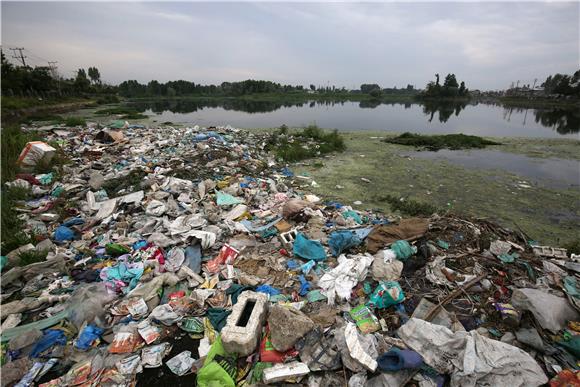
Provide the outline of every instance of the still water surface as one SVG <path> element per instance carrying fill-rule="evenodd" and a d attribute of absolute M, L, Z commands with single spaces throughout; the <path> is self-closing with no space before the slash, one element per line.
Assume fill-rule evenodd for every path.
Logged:
<path fill-rule="evenodd" d="M 549 108 L 545 109 L 518 109 L 489 104 L 425 104 L 411 103 L 375 104 L 367 102 L 311 102 L 292 104 L 235 100 L 215 101 L 177 100 L 141 102 L 130 104 L 159 123 L 168 122 L 206 126 L 230 125 L 242 128 L 267 128 L 278 127 L 285 124 L 291 127 L 297 127 L 315 124 L 324 128 L 334 128 L 340 130 L 382 130 L 396 132 L 413 132 L 427 134 L 463 133 L 484 136 L 511 137 L 559 138 L 566 137 L 580 139 L 580 112 L 572 109 Z"/>

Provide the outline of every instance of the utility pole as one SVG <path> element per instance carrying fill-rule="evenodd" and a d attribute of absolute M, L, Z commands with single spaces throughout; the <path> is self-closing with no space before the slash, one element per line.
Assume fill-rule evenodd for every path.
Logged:
<path fill-rule="evenodd" d="M 8 48 L 14 52 L 13 58 L 17 59 L 17 60 L 21 61 L 22 65 L 22 66 L 26 67 L 26 65 L 25 60 L 26 56 L 24 56 L 22 52 L 25 49 L 23 48 Z M 19 51 L 19 56 L 16 55 L 16 51 Z"/>
<path fill-rule="evenodd" d="M 53 78 L 57 80 L 57 82 L 58 94 L 61 95 L 60 78 L 57 71 L 57 66 L 55 65 L 59 62 L 55 61 L 48 61 L 49 69 L 50 67 Z"/>

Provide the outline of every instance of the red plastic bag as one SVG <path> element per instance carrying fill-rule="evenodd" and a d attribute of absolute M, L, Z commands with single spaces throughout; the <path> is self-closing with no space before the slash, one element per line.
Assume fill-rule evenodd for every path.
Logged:
<path fill-rule="evenodd" d="M 291 358 L 298 356 L 299 352 L 293 348 L 285 352 L 276 351 L 272 345 L 271 340 L 271 335 L 268 326 L 260 344 L 260 361 L 263 362 L 278 363 L 282 363 L 286 361 Z"/>

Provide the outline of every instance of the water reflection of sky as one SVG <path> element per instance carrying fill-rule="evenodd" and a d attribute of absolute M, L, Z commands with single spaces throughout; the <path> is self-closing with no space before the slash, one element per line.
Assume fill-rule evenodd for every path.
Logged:
<path fill-rule="evenodd" d="M 443 160 L 468 168 L 486 169 L 491 170 L 496 169 L 506 171 L 517 175 L 540 186 L 550 188 L 557 188 L 580 187 L 580 161 L 554 158 L 538 158 L 492 150 L 479 150 L 461 151 L 441 150 L 437 152 L 411 152 L 406 154 L 417 158 L 435 160 Z"/>
<path fill-rule="evenodd" d="M 224 105 L 214 102 L 210 108 L 198 102 L 193 106 L 181 106 L 177 108 L 160 105 L 153 106 L 141 105 L 142 109 L 154 119 L 160 122 L 170 121 L 176 123 L 183 123 L 205 125 L 230 125 L 243 128 L 278 127 L 283 124 L 293 127 L 297 127 L 315 123 L 320 127 L 344 130 L 382 130 L 400 132 L 408 131 L 419 133 L 462 133 L 486 136 L 535 137 L 566 137 L 579 139 L 580 120 L 577 113 L 568 110 L 565 114 L 551 110 L 546 113 L 532 109 L 506 109 L 499 106 L 482 104 L 462 106 L 458 109 L 443 111 L 438 108 L 428 108 L 419 104 L 385 104 L 364 108 L 357 102 L 348 102 L 331 104 L 305 103 L 300 106 L 281 106 L 275 103 L 252 103 L 249 107 L 239 102 Z M 182 111 L 175 114 L 171 111 Z"/>

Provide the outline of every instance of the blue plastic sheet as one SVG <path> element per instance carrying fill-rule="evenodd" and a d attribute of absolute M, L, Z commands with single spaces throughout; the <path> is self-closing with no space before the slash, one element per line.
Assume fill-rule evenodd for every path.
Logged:
<path fill-rule="evenodd" d="M 81 351 L 85 351 L 89 349 L 100 337 L 104 331 L 103 329 L 93 325 L 87 325 L 81 332 L 75 342 L 75 347 Z"/>
<path fill-rule="evenodd" d="M 75 235 L 74 231 L 69 228 L 65 226 L 59 226 L 55 231 L 53 235 L 53 239 L 57 242 L 63 242 L 69 240 L 73 240 L 75 239 Z"/>
<path fill-rule="evenodd" d="M 300 297 L 301 296 L 306 296 L 306 295 L 311 288 L 311 286 L 310 284 L 303 275 L 300 275 L 299 278 L 301 284 L 299 292 Z"/>
<path fill-rule="evenodd" d="M 298 233 L 293 246 L 293 252 L 295 256 L 309 260 L 317 261 L 321 261 L 326 259 L 326 253 L 321 243 L 317 241 L 309 240 L 303 233 Z"/>
<path fill-rule="evenodd" d="M 69 227 L 71 226 L 84 224 L 85 222 L 82 218 L 78 217 L 74 217 L 76 218 L 72 218 L 62 223 L 62 226 Z"/>
<path fill-rule="evenodd" d="M 301 271 L 305 274 L 308 274 L 316 264 L 316 262 L 312 260 L 311 260 L 306 263 L 300 266 Z"/>
<path fill-rule="evenodd" d="M 48 329 L 43 332 L 44 334 L 42 338 L 35 344 L 30 354 L 30 358 L 35 358 L 45 351 L 52 347 L 56 345 L 66 345 L 67 340 L 65 335 L 62 330 L 54 329 Z"/>
<path fill-rule="evenodd" d="M 361 244 L 362 240 L 352 231 L 345 230 L 343 231 L 336 231 L 331 233 L 329 238 L 328 243 L 330 247 L 332 255 L 336 257 L 340 255 L 344 251 L 357 246 Z"/>
<path fill-rule="evenodd" d="M 287 267 L 291 270 L 293 270 L 297 269 L 301 267 L 301 265 L 298 261 L 294 260 L 289 260 L 285 263 L 287 263 Z"/>
<path fill-rule="evenodd" d="M 271 296 L 279 295 L 281 292 L 281 291 L 269 285 L 265 284 L 266 285 L 261 285 L 256 288 L 256 291 L 259 292 L 267 294 Z"/>

